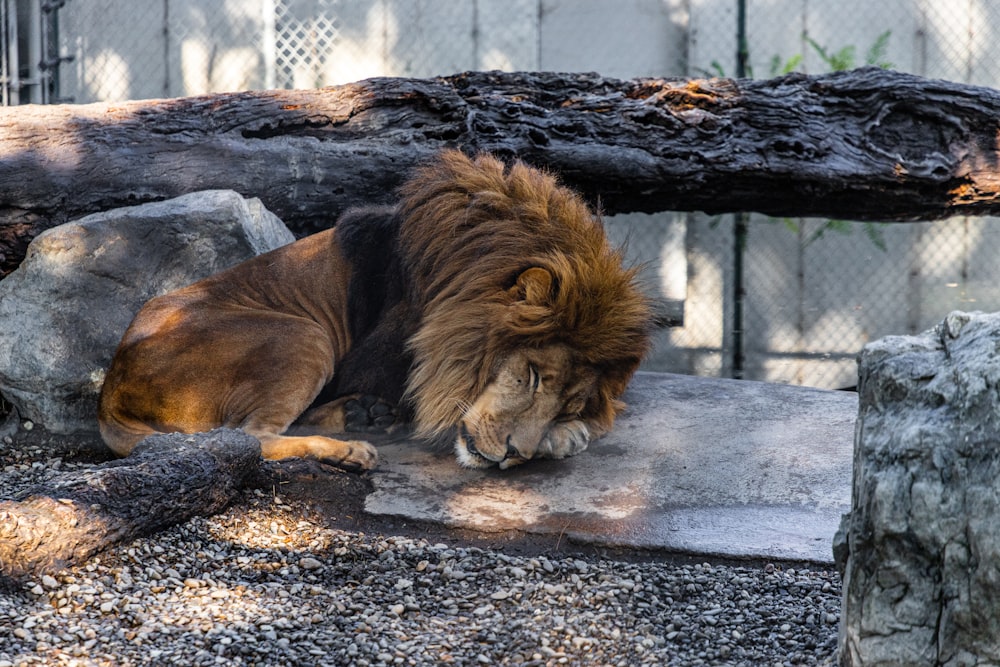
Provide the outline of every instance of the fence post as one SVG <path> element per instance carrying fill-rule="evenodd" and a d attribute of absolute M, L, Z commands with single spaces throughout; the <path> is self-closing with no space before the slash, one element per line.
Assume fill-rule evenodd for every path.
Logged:
<path fill-rule="evenodd" d="M 748 215 L 742 211 L 734 214 L 734 261 L 733 265 L 734 283 L 733 336 L 732 341 L 733 347 L 732 378 L 743 379 L 745 362 L 744 349 L 744 303 L 745 297 L 744 274 L 744 258 L 748 233 Z M 745 78 L 749 56 L 746 35 L 746 0 L 737 0 L 737 35 L 736 78 Z"/>

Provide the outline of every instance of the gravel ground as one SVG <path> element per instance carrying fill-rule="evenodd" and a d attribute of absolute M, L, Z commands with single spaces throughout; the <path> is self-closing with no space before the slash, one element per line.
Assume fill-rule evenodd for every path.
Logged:
<path fill-rule="evenodd" d="M 536 552 L 483 547 L 468 539 L 400 531 L 340 527 L 329 506 L 300 492 L 248 491 L 228 511 L 210 518 L 197 518 L 159 534 L 115 547 L 84 564 L 0 593 L 0 665 L 490 665 L 834 665 L 841 584 L 834 570 L 784 564 L 693 563 L 664 557 L 572 552 L 573 544 Z M 70 449 L 53 458 L 48 444 L 23 438 L 24 431 L 0 441 L 0 500 L 57 471 L 92 465 Z"/>

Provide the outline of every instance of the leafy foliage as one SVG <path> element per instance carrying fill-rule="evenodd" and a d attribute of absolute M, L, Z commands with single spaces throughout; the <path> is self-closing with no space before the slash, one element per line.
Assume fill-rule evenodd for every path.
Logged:
<path fill-rule="evenodd" d="M 813 48 L 824 63 L 833 71 L 842 71 L 853 69 L 856 65 L 856 48 L 852 45 L 847 45 L 832 53 L 805 33 L 802 38 Z M 891 30 L 887 30 L 879 35 L 866 53 L 864 64 L 877 66 L 884 69 L 892 68 L 893 64 L 885 59 L 889 39 L 891 35 Z M 797 56 L 800 62 L 801 57 Z"/>
<path fill-rule="evenodd" d="M 860 225 L 865 234 L 876 247 L 883 251 L 888 250 L 882 230 L 883 223 L 854 222 L 839 220 L 827 220 L 803 242 L 808 245 L 821 238 L 828 232 L 848 235 Z M 802 37 L 812 48 L 830 71 L 843 71 L 856 67 L 856 46 L 847 44 L 834 52 L 820 44 L 807 34 L 803 32 Z M 886 30 L 877 37 L 865 54 L 864 64 L 877 66 L 887 70 L 894 65 L 886 59 L 891 30 Z M 769 64 L 769 73 L 771 77 L 786 75 L 797 70 L 802 66 L 804 59 L 803 54 L 797 54 L 785 60 L 775 53 Z M 710 64 L 709 70 L 699 70 L 707 76 L 727 77 L 725 69 L 718 60 L 713 60 Z M 796 233 L 800 232 L 801 224 L 790 218 L 783 218 L 782 222 L 787 228 Z M 753 79 L 753 71 L 749 68 L 747 75 Z"/>
<path fill-rule="evenodd" d="M 797 69 L 800 65 L 803 59 L 802 54 L 796 54 L 783 63 L 780 56 L 776 54 L 772 57 L 769 70 L 772 77 L 777 76 L 786 75 Z"/>
<path fill-rule="evenodd" d="M 865 63 L 869 65 L 874 65 L 884 69 L 891 69 L 895 65 L 885 59 L 889 39 L 891 35 L 891 30 L 885 30 L 876 40 L 869 49 L 866 55 Z"/>
<path fill-rule="evenodd" d="M 828 232 L 832 232 L 844 235 L 850 235 L 857 226 L 861 226 L 865 234 L 873 244 L 883 252 L 887 251 L 887 245 L 882 230 L 884 223 L 862 222 L 856 222 L 832 219 L 828 219 L 803 242 L 803 246 L 807 246 L 820 239 Z M 785 227 L 797 234 L 801 229 L 801 224 L 792 218 L 783 218 L 781 220 Z"/>

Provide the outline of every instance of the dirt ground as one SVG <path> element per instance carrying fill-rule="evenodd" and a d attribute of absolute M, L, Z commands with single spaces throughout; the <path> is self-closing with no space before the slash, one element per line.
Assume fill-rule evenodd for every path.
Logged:
<path fill-rule="evenodd" d="M 373 478 L 379 474 L 378 470 L 362 474 L 347 472 L 313 461 L 292 459 L 279 462 L 263 462 L 261 474 L 254 487 L 273 492 L 312 521 L 320 521 L 328 527 L 372 535 L 394 535 L 423 538 L 435 542 L 497 550 L 512 555 L 583 555 L 636 562 L 650 560 L 683 563 L 701 561 L 679 554 L 599 548 L 573 541 L 562 535 L 539 535 L 517 531 L 482 532 L 458 529 L 396 517 L 372 515 L 364 510 L 365 497 L 372 489 Z M 98 465 L 115 459 L 97 435 L 54 435 L 36 424 L 26 430 L 24 422 L 12 420 L 10 414 L 0 414 L 0 440 L 11 439 L 4 447 L 11 451 L 31 452 L 30 461 L 43 461 L 58 457 L 64 462 Z M 71 469 L 63 474 L 74 474 Z"/>

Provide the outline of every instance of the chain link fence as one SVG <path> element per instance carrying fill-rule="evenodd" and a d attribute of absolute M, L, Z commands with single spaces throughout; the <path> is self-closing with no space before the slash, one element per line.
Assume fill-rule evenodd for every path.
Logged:
<path fill-rule="evenodd" d="M 950 310 L 1000 309 L 995 256 L 1000 247 L 996 220 L 985 218 L 955 218 L 939 222 L 876 225 L 835 220 L 781 219 L 749 215 L 743 283 L 744 320 L 734 323 L 734 223 L 731 215 L 710 219 L 695 214 L 688 219 L 687 250 L 689 276 L 684 328 L 668 332 L 667 368 L 680 372 L 748 378 L 832 388 L 849 387 L 856 383 L 856 353 L 869 341 L 888 334 L 917 333 L 939 322 Z M 1000 51 L 994 34 L 1000 18 L 1000 4 L 979 0 L 887 0 L 877 3 L 849 0 L 833 3 L 810 0 L 760 2 L 747 1 L 746 42 L 749 53 L 748 75 L 763 78 L 794 71 L 814 74 L 873 64 L 930 77 L 996 87 L 1000 82 Z M 721 0 L 691 3 L 688 74 L 696 76 L 732 75 L 736 67 L 737 2 Z M 743 329 L 743 368 L 734 368 L 733 329 Z"/>
<path fill-rule="evenodd" d="M 476 69 L 596 71 L 609 76 L 732 76 L 736 74 L 738 0 L 218 0 L 0 0 L 0 21 L 19 28 L 19 37 L 2 45 L 4 91 L 21 92 L 20 101 L 40 101 L 23 82 L 47 80 L 50 100 L 105 101 L 178 96 L 244 89 L 318 87 L 383 75 L 424 77 Z M 953 309 L 1000 310 L 1000 279 L 994 258 L 1000 249 L 1000 232 L 992 219 L 960 218 L 931 223 L 873 225 L 845 221 L 747 216 L 741 309 L 735 308 L 735 216 L 667 213 L 610 217 L 607 225 L 614 240 L 628 242 L 631 259 L 646 264 L 644 276 L 651 292 L 684 302 L 684 325 L 662 332 L 648 369 L 839 388 L 855 384 L 855 356 L 865 343 L 882 335 L 917 332 L 935 324 Z M 979 85 L 1000 87 L 1000 4 L 991 0 L 746 0 L 747 75 L 762 79 L 791 71 L 818 73 L 870 64 Z M 33 55 L 42 53 L 48 70 L 32 69 Z M 734 349 L 735 331 L 742 333 L 742 349 Z M 18 103 L 18 95 L 6 94 L 7 103 Z"/>

